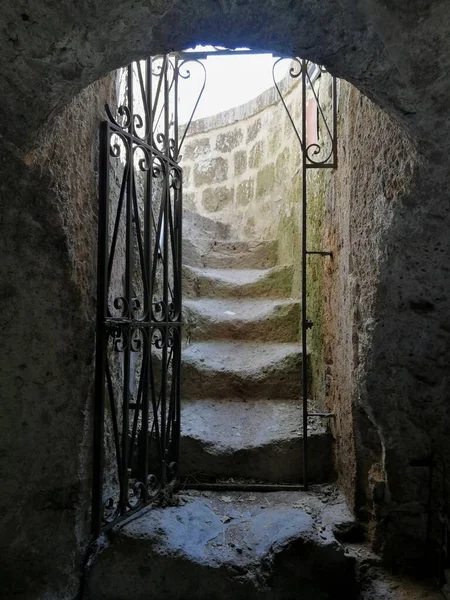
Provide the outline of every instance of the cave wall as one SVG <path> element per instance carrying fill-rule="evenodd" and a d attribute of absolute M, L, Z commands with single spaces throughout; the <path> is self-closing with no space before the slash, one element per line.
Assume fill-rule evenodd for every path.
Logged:
<path fill-rule="evenodd" d="M 435 441 L 433 433 L 423 420 L 425 414 L 440 413 L 439 400 L 433 407 L 431 399 L 425 400 L 424 392 L 435 385 L 424 364 L 408 384 L 412 366 L 426 351 L 423 332 L 411 337 L 409 328 L 426 326 L 434 307 L 428 306 L 421 282 L 427 270 L 420 264 L 430 252 L 424 247 L 406 271 L 399 269 L 398 241 L 391 246 L 396 221 L 401 213 L 416 225 L 410 244 L 425 242 L 418 230 L 424 225 L 416 209 L 423 201 L 423 190 L 416 184 L 424 163 L 416 145 L 393 120 L 354 88 L 343 82 L 340 89 L 339 108 L 339 167 L 332 175 L 324 177 L 323 247 L 333 252 L 333 258 L 323 262 L 324 319 L 322 325 L 324 341 L 325 383 L 328 406 L 335 415 L 332 423 L 336 444 L 336 459 L 340 480 L 358 517 L 368 524 L 369 537 L 390 563 L 402 567 L 406 561 L 422 561 L 426 531 L 428 493 L 427 482 L 428 470 L 412 467 L 411 462 L 428 454 Z M 386 318 L 389 307 L 395 307 L 396 317 Z M 441 245 L 436 239 L 435 256 L 439 256 Z M 406 548 L 403 555 L 395 552 L 398 547 Z"/>
<path fill-rule="evenodd" d="M 74 596 L 80 585 L 80 570 L 89 536 L 92 436 L 91 421 L 96 278 L 97 148 L 98 127 L 103 105 L 110 92 L 111 81 L 106 79 L 91 86 L 74 99 L 63 114 L 55 120 L 32 151 L 21 160 L 2 148 L 0 261 L 2 265 L 1 296 L 3 300 L 2 321 L 2 338 L 4 346 L 1 363 L 0 467 L 2 486 L 0 501 L 0 567 L 4 597 L 63 598 Z"/>

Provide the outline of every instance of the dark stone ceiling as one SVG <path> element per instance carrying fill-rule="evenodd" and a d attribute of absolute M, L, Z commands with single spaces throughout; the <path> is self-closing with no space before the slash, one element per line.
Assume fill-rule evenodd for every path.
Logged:
<path fill-rule="evenodd" d="M 212 43 L 234 47 L 243 45 L 295 54 L 324 64 L 334 73 L 349 80 L 375 101 L 400 118 L 412 132 L 432 142 L 434 130 L 445 128 L 450 67 L 447 4 L 444 0 L 385 1 L 375 0 L 187 0 L 183 1 L 83 0 L 74 3 L 70 0 L 25 0 L 21 2 L 3 0 L 0 39 L 3 81 L 0 93 L 2 106 L 1 133 L 16 146 L 25 150 L 36 131 L 75 94 L 88 84 L 110 71 L 146 54 L 182 49 L 196 43 Z"/>

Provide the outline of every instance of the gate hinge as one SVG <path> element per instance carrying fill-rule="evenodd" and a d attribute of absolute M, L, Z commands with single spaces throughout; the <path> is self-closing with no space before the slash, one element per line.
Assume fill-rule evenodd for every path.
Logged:
<path fill-rule="evenodd" d="M 305 327 L 306 329 L 310 329 L 312 328 L 314 324 L 312 320 L 308 320 L 308 318 L 305 322 Z"/>

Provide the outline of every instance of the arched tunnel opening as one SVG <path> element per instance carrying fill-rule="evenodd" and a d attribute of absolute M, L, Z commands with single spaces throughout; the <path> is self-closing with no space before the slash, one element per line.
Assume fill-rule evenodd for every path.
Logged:
<path fill-rule="evenodd" d="M 45 2 L 5 7 L 2 35 L 3 73 L 1 136 L 3 338 L 6 351 L 2 359 L 2 474 L 6 483 L 2 501 L 2 566 L 9 589 L 26 597 L 38 589 L 62 598 L 77 591 L 84 554 L 89 538 L 89 505 L 91 478 L 96 277 L 98 128 L 113 87 L 112 78 L 97 79 L 114 69 L 148 55 L 212 41 L 228 47 L 250 46 L 308 58 L 358 87 L 347 94 L 350 118 L 343 125 L 340 152 L 347 164 L 328 207 L 338 216 L 327 233 L 327 248 L 332 248 L 334 259 L 324 297 L 333 317 L 324 340 L 335 350 L 325 357 L 325 378 L 334 411 L 335 464 L 340 483 L 355 514 L 365 525 L 373 548 L 394 568 L 423 567 L 431 498 L 442 509 L 448 437 L 446 370 L 448 351 L 448 306 L 446 258 L 448 251 L 447 163 L 448 43 L 445 2 L 433 2 L 401 8 L 391 3 L 385 6 L 373 0 L 363 6 L 295 3 L 213 2 L 174 4 L 103 5 L 56 8 Z M 430 467 L 433 474 L 430 497 Z"/>

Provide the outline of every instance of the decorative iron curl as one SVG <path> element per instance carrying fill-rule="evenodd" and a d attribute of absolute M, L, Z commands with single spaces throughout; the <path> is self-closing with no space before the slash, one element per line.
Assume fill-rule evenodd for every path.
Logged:
<path fill-rule="evenodd" d="M 178 76 L 185 80 L 190 79 L 191 75 L 191 70 L 185 67 L 189 63 L 197 63 L 202 67 L 203 71 L 203 80 L 200 91 L 197 98 L 195 103 L 191 114 L 178 147 L 176 159 L 178 163 L 182 157 L 180 153 L 185 139 L 204 91 L 205 87 L 206 87 L 207 73 L 205 65 L 198 59 L 194 58 L 187 58 L 179 62 L 177 70 Z M 184 67 L 185 71 L 181 71 Z"/>
<path fill-rule="evenodd" d="M 110 155 L 114 158 L 121 158 L 122 154 L 122 148 L 125 153 L 124 161 L 127 162 L 129 158 L 129 146 L 125 136 L 120 133 L 122 132 L 116 131 L 111 131 L 110 140 Z M 114 136 L 123 143 L 121 144 L 116 140 L 114 144 L 113 141 Z"/>
<path fill-rule="evenodd" d="M 119 296 L 114 299 L 113 304 L 114 308 L 117 310 L 121 311 L 121 316 L 124 317 L 128 316 L 129 311 L 129 307 L 128 300 L 123 296 Z"/>
<path fill-rule="evenodd" d="M 154 321 L 162 321 L 164 320 L 165 312 L 165 305 L 163 300 L 159 300 L 159 301 L 153 303 L 152 306 L 152 316 Z"/>
<path fill-rule="evenodd" d="M 134 317 L 136 312 L 138 312 L 141 308 L 141 302 L 137 296 L 133 296 L 131 300 L 131 312 L 133 317 Z"/>
<path fill-rule="evenodd" d="M 127 349 L 128 343 L 128 332 L 121 328 L 116 328 L 113 333 L 112 339 L 114 350 L 119 353 L 123 352 Z"/>
<path fill-rule="evenodd" d="M 179 308 L 176 306 L 174 302 L 170 302 L 169 305 L 169 320 L 175 322 L 179 321 Z"/>
<path fill-rule="evenodd" d="M 140 481 L 136 481 L 133 485 L 132 490 L 133 495 L 135 499 L 134 503 L 129 495 L 127 502 L 127 506 L 131 511 L 146 503 L 148 498 L 147 487 L 145 483 Z"/>
<path fill-rule="evenodd" d="M 114 117 L 113 113 L 109 104 L 105 104 L 105 110 L 110 121 L 112 123 L 117 127 L 123 130 L 125 130 L 129 128 L 131 121 L 131 112 L 129 107 L 125 105 L 121 105 L 117 108 L 117 112 L 121 117 L 125 117 L 124 123 L 120 124 L 116 118 Z"/>
<path fill-rule="evenodd" d="M 174 138 L 169 138 L 168 145 L 169 155 L 175 162 L 177 159 L 177 150 L 176 143 Z"/>
<path fill-rule="evenodd" d="M 171 327 L 168 329 L 167 336 L 167 345 L 169 348 L 173 348 L 174 347 L 177 335 L 176 336 L 175 328 Z"/>
<path fill-rule="evenodd" d="M 327 163 L 333 155 L 333 148 L 332 146 L 325 158 L 319 160 L 315 160 L 313 157 L 318 155 L 323 151 L 323 146 L 316 143 L 311 143 L 306 149 L 305 154 L 307 159 L 309 163 L 320 166 Z"/>
<path fill-rule="evenodd" d="M 103 500 L 102 507 L 101 516 L 101 520 L 104 525 L 110 524 L 114 522 L 120 515 L 120 511 L 118 506 L 119 505 L 115 506 L 115 500 L 111 497 L 107 497 L 109 498 Z M 109 513 L 108 517 L 106 513 Z"/>
<path fill-rule="evenodd" d="M 143 339 L 140 338 L 143 337 L 143 333 L 141 329 L 139 328 L 135 328 L 137 329 L 133 329 L 130 338 L 130 350 L 133 352 L 140 352 L 143 346 Z"/>
<path fill-rule="evenodd" d="M 164 150 L 165 150 L 166 144 L 166 136 L 164 133 L 160 132 L 158 134 L 157 132 L 156 139 L 157 143 L 160 144 L 161 148 Z"/>
<path fill-rule="evenodd" d="M 153 474 L 149 474 L 146 478 L 146 482 L 140 481 L 136 481 L 132 488 L 133 494 L 137 500 L 133 503 L 129 498 L 127 505 L 129 509 L 133 510 L 137 508 L 141 505 L 145 504 L 161 490 L 161 485 L 158 481 L 157 477 Z"/>
<path fill-rule="evenodd" d="M 297 57 L 295 57 L 291 59 L 291 63 L 292 63 L 289 69 L 289 74 L 291 78 L 295 79 L 301 76 L 303 70 L 303 66 L 301 60 Z M 275 68 L 276 63 L 283 59 L 284 58 L 279 58 L 274 65 Z M 297 71 L 296 69 L 298 69 L 298 73 Z"/>
<path fill-rule="evenodd" d="M 152 75 L 158 78 L 161 74 L 164 62 L 164 56 L 162 55 L 158 55 L 153 57 L 152 64 Z"/>
<path fill-rule="evenodd" d="M 155 346 L 156 349 L 161 350 L 167 346 L 167 337 L 164 328 L 159 327 L 155 327 L 152 332 L 151 337 L 151 344 Z"/>
<path fill-rule="evenodd" d="M 133 150 L 133 155 L 135 155 L 137 151 L 142 151 L 144 156 L 137 160 L 138 167 L 141 172 L 146 172 L 150 171 L 152 162 L 152 158 L 151 153 L 146 147 L 139 145 L 134 145 Z"/>
<path fill-rule="evenodd" d="M 133 131 L 136 136 L 144 141 L 146 139 L 145 136 L 140 136 L 138 130 L 144 128 L 144 121 L 141 115 L 139 114 L 134 114 L 133 117 L 134 124 L 133 125 Z"/>
<path fill-rule="evenodd" d="M 181 172 L 176 169 L 171 169 L 170 172 L 170 187 L 176 190 L 181 190 L 182 185 Z"/>
<path fill-rule="evenodd" d="M 284 57 L 279 57 L 274 63 L 272 69 L 272 77 L 275 87 L 293 128 L 295 134 L 299 142 L 302 152 L 304 149 L 304 142 L 301 138 L 290 112 L 284 99 L 281 89 L 276 80 L 275 73 L 276 66 L 283 60 L 287 59 Z M 294 64 L 291 64 L 289 71 L 289 75 L 293 78 L 297 78 L 301 75 L 303 71 L 303 67 L 302 62 L 297 56 L 291 61 L 298 64 L 300 68 L 298 73 L 296 72 L 296 68 Z"/>
<path fill-rule="evenodd" d="M 165 167 L 161 158 L 157 156 L 153 156 L 152 167 L 152 174 L 153 178 L 158 179 L 164 176 L 164 169 Z"/>

